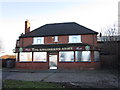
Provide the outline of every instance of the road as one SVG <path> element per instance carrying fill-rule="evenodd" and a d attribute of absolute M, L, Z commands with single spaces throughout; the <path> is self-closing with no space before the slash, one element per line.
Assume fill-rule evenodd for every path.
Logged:
<path fill-rule="evenodd" d="M 2 89 L 2 69 L 0 69 L 0 90 Z"/>
<path fill-rule="evenodd" d="M 13 72 L 15 71 L 9 72 L 11 71 L 3 71 L 3 80 L 11 79 L 14 80 L 18 80 L 33 81 L 37 81 L 52 82 L 69 83 L 73 85 L 82 87 L 83 88 L 92 88 L 90 87 L 95 88 L 117 88 L 118 86 L 118 73 L 113 71 L 114 72 L 107 70 L 92 70 L 86 71 L 88 70 L 80 71 L 61 71 L 55 70 L 57 71 L 52 70 L 54 71 L 43 71 L 33 72 L 35 71 L 29 72 L 26 71 L 22 72 L 17 71 Z"/>

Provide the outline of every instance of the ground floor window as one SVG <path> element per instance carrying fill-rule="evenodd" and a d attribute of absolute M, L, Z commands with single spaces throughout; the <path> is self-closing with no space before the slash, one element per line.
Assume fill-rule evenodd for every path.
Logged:
<path fill-rule="evenodd" d="M 32 52 L 20 52 L 20 60 L 18 61 L 23 62 L 31 62 L 32 60 Z"/>
<path fill-rule="evenodd" d="M 47 60 L 47 52 L 34 52 L 33 56 L 34 55 L 33 61 L 38 62 L 46 62 Z"/>
<path fill-rule="evenodd" d="M 78 62 L 91 62 L 91 51 L 60 51 L 59 54 L 59 62 L 75 62 L 73 61 Z M 19 61 L 21 62 L 32 62 L 32 58 L 33 60 L 33 62 L 47 62 L 47 52 L 33 52 L 33 55 L 32 52 L 21 52 L 19 53 L 20 54 L 16 53 L 16 61 L 18 61 L 17 58 L 18 60 L 18 54 L 19 56 Z M 94 60 L 95 61 L 99 61 L 100 60 L 100 56 L 99 51 L 93 51 L 94 53 L 94 58 L 93 56 Z"/>
<path fill-rule="evenodd" d="M 72 51 L 60 51 L 59 54 L 59 61 L 62 62 L 74 62 L 74 52 Z"/>
<path fill-rule="evenodd" d="M 75 61 L 78 62 L 90 62 L 91 60 L 91 52 L 89 51 L 75 51 Z"/>
<path fill-rule="evenodd" d="M 99 51 L 94 51 L 94 61 L 99 61 L 100 60 L 100 56 Z"/>

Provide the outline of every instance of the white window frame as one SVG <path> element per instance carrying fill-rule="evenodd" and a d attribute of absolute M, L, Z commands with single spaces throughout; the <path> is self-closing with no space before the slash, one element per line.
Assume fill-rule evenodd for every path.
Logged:
<path fill-rule="evenodd" d="M 17 45 L 18 48 L 20 45 L 20 41 L 18 40 L 16 45 Z"/>
<path fill-rule="evenodd" d="M 59 52 L 59 62 L 74 62 L 74 51 L 61 51 Z M 70 56 L 66 57 L 66 53 L 68 55 L 68 54 L 71 54 L 73 56 L 73 60 L 70 60 L 68 59 Z M 61 58 L 61 53 L 63 53 L 63 55 L 65 55 L 65 60 L 62 60 L 62 58 Z M 73 54 L 73 55 L 72 54 Z"/>
<path fill-rule="evenodd" d="M 34 56 L 33 56 L 33 62 L 47 62 L 47 52 L 35 52 L 33 53 Z M 42 59 L 41 59 L 41 56 L 39 57 L 39 56 L 37 56 L 37 58 L 39 58 L 39 60 L 36 60 L 36 55 L 42 55 Z M 45 59 L 43 59 L 44 57 Z M 37 54 L 35 55 L 35 54 Z M 45 55 L 44 54 L 45 54 Z M 44 56 L 43 56 L 44 55 Z"/>
<path fill-rule="evenodd" d="M 82 56 L 81 61 L 84 62 L 91 62 L 91 51 L 82 51 Z"/>
<path fill-rule="evenodd" d="M 32 62 L 32 52 L 20 52 L 20 55 L 19 62 Z M 27 60 L 28 54 L 29 56 L 29 60 Z M 26 57 L 26 55 L 27 55 L 27 56 Z"/>
<path fill-rule="evenodd" d="M 75 62 L 91 62 L 91 51 L 75 51 Z M 79 56 L 80 56 L 79 60 L 78 58 L 77 60 L 77 52 L 81 52 Z"/>
<path fill-rule="evenodd" d="M 54 42 L 58 42 L 58 36 L 54 36 Z"/>
<path fill-rule="evenodd" d="M 34 37 L 33 40 L 33 44 L 44 44 L 44 37 Z M 38 41 L 41 40 L 41 42 Z"/>
<path fill-rule="evenodd" d="M 81 35 L 69 35 L 69 43 L 82 43 L 81 39 Z M 77 41 L 75 42 L 73 42 L 73 38 L 77 38 Z"/>
<path fill-rule="evenodd" d="M 16 63 L 18 60 L 18 55 L 20 54 L 16 53 Z"/>

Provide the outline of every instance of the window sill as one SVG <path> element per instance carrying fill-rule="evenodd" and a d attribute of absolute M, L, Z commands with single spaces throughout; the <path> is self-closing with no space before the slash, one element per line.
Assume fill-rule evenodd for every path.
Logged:
<path fill-rule="evenodd" d="M 91 63 L 93 61 L 74 61 L 77 63 L 83 63 L 81 62 L 86 63 Z"/>
<path fill-rule="evenodd" d="M 72 63 L 75 61 L 58 61 L 61 63 L 70 63 L 68 62 Z"/>
<path fill-rule="evenodd" d="M 21 63 L 23 62 L 24 63 L 31 63 L 33 61 L 17 61 Z"/>
<path fill-rule="evenodd" d="M 43 45 L 44 43 L 40 44 L 31 44 L 34 45 Z"/>
<path fill-rule="evenodd" d="M 83 43 L 81 42 L 67 42 L 70 43 Z"/>
<path fill-rule="evenodd" d="M 42 63 L 46 63 L 48 61 L 33 61 L 33 63 L 38 63 L 36 62 Z"/>

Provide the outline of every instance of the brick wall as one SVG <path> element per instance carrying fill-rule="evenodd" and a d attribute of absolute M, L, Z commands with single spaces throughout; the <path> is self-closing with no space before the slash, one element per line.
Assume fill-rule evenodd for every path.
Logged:
<path fill-rule="evenodd" d="M 97 35 L 82 35 L 82 43 L 88 43 L 88 44 L 97 46 Z"/>
<path fill-rule="evenodd" d="M 40 70 L 47 70 L 48 68 L 48 63 L 44 62 L 16 62 L 16 69 L 31 69 L 35 70 L 33 69 Z"/>
<path fill-rule="evenodd" d="M 44 40 L 45 44 L 58 44 L 56 43 L 60 44 L 67 43 L 69 42 L 69 36 L 58 36 L 58 41 L 60 42 L 54 42 L 54 36 L 47 36 L 49 37 L 45 37 Z M 97 46 L 97 35 L 81 35 L 82 43 L 88 43 L 88 44 Z M 32 45 L 33 41 L 33 38 L 31 37 L 29 38 L 20 38 L 20 47 L 24 47 L 30 45 Z"/>
<path fill-rule="evenodd" d="M 27 38 L 20 38 L 20 47 L 25 47 L 29 45 L 32 45 L 33 41 L 33 38 L 31 37 Z"/>
<path fill-rule="evenodd" d="M 53 36 L 47 36 L 49 37 L 45 37 L 44 40 L 45 44 L 53 44 L 54 43 L 53 40 Z"/>
<path fill-rule="evenodd" d="M 100 62 L 59 62 L 58 65 L 58 69 L 61 70 L 86 70 L 84 69 L 88 70 L 99 69 L 100 67 Z M 49 65 L 48 62 L 27 62 L 29 63 L 25 62 L 16 62 L 16 68 L 19 69 L 31 69 L 35 70 L 33 69 L 38 70 L 48 70 L 49 69 Z"/>
<path fill-rule="evenodd" d="M 69 41 L 69 37 L 67 36 L 59 36 L 59 42 L 57 43 L 68 43 Z"/>
<path fill-rule="evenodd" d="M 46 36 L 44 40 L 45 44 L 53 44 L 60 43 L 58 44 L 64 43 L 68 43 L 68 36 L 58 36 L 58 41 L 60 42 L 54 42 L 54 36 L 48 36 L 47 38 Z"/>

